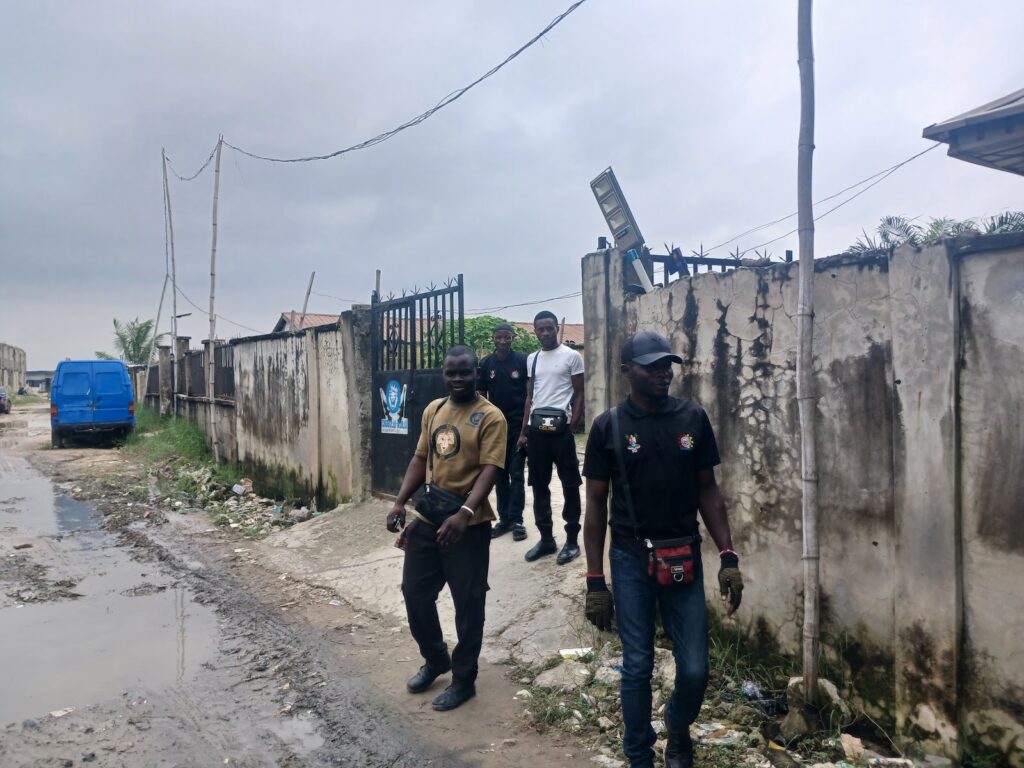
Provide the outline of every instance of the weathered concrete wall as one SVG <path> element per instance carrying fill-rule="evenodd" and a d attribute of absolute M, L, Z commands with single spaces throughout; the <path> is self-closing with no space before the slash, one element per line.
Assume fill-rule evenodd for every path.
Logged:
<path fill-rule="evenodd" d="M 1021 370 L 1021 285 L 998 272 L 1024 274 L 1021 250 L 980 255 L 977 242 L 898 251 L 893 257 L 833 257 L 816 263 L 814 348 L 820 489 L 822 607 L 827 654 L 849 672 L 857 697 L 871 715 L 896 723 L 900 734 L 951 754 L 956 750 L 966 685 L 979 658 L 1007 684 L 1000 694 L 979 685 L 968 710 L 990 707 L 972 728 L 1018 733 L 1022 725 L 1021 652 L 1009 650 L 1006 619 L 992 610 L 1024 578 L 1021 550 L 969 532 L 972 524 L 1003 533 L 1014 520 L 1018 538 L 1021 527 L 1021 452 L 1023 387 L 1010 372 Z M 624 297 L 618 256 L 612 251 L 588 255 L 583 262 L 584 310 L 590 364 L 587 380 L 588 417 L 592 419 L 626 394 L 617 359 L 624 337 L 641 328 L 667 335 L 686 362 L 672 392 L 701 402 L 715 425 L 723 461 L 719 474 L 748 582 L 741 619 L 756 636 L 793 652 L 799 647 L 802 604 L 799 431 L 795 400 L 797 264 L 782 264 L 688 277 L 647 295 Z M 998 359 L 998 377 L 964 368 L 958 385 L 960 346 L 970 338 L 965 319 L 979 316 L 967 298 L 982 293 L 976 301 L 1001 319 L 998 327 L 971 325 L 989 366 Z M 960 436 L 983 443 L 984 448 L 958 462 Z M 1003 289 L 1001 302 L 1019 314 L 996 308 L 992 279 Z M 992 465 L 1003 468 L 1000 484 L 986 482 Z M 1024 606 L 1012 600 L 1016 630 Z M 999 593 L 997 578 L 1017 574 Z M 961 270 L 965 284 L 963 308 L 958 297 Z M 959 484 L 964 481 L 962 537 Z M 968 408 L 983 415 L 969 425 Z M 964 657 L 963 632 L 972 644 Z M 984 546 L 1000 549 L 996 559 Z"/>
<path fill-rule="evenodd" d="M 19 388 L 26 385 L 26 355 L 23 349 L 0 342 L 0 387 L 4 387 L 10 396 L 15 394 Z"/>

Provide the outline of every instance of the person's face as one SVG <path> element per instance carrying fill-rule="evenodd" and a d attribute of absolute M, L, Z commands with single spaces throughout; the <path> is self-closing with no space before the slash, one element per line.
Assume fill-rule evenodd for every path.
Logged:
<path fill-rule="evenodd" d="M 443 366 L 443 381 L 451 397 L 457 400 L 470 398 L 475 393 L 476 371 L 470 355 L 446 356 Z"/>
<path fill-rule="evenodd" d="M 631 391 L 642 398 L 657 399 L 666 397 L 673 377 L 672 362 L 668 357 L 646 366 L 633 363 L 626 364 L 623 368 L 630 382 Z"/>
<path fill-rule="evenodd" d="M 550 318 L 543 318 L 534 323 L 535 334 L 543 349 L 548 350 L 554 349 L 557 345 L 558 326 L 556 321 Z"/>
<path fill-rule="evenodd" d="M 395 411 L 398 409 L 399 401 L 399 389 L 396 387 L 389 387 L 387 391 L 387 400 L 390 410 Z"/>
<path fill-rule="evenodd" d="M 513 338 L 510 332 L 502 330 L 494 332 L 492 339 L 495 349 L 501 353 L 505 353 L 511 350 Z"/>

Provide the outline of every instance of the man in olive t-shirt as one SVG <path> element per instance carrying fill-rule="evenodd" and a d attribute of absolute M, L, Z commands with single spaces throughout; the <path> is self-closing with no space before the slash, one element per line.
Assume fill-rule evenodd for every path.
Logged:
<path fill-rule="evenodd" d="M 452 684 L 431 703 L 434 710 L 451 710 L 473 697 L 483 636 L 491 528 L 495 516 L 487 498 L 499 469 L 505 465 L 507 425 L 501 411 L 475 391 L 477 362 L 475 353 L 465 346 L 450 347 L 443 361 L 443 379 L 450 397 L 431 402 L 424 411 L 419 441 L 386 524 L 393 533 L 406 523 L 405 505 L 424 481 L 465 498 L 463 506 L 436 528 L 416 511 L 398 541 L 405 551 L 402 585 L 410 630 L 426 663 L 406 684 L 410 693 L 425 692 L 438 676 L 452 670 Z M 443 638 L 436 606 L 437 596 L 447 582 L 454 602 L 458 643 L 450 655 Z"/>

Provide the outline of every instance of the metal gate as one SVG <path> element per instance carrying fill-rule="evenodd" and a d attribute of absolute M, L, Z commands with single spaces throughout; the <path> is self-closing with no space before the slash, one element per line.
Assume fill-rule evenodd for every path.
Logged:
<path fill-rule="evenodd" d="M 373 404 L 371 416 L 372 436 L 371 444 L 372 486 L 375 495 L 396 495 L 400 487 L 404 473 L 420 435 L 422 411 L 431 401 L 445 394 L 441 371 L 444 355 L 449 347 L 464 343 L 463 294 L 463 275 L 459 275 L 441 287 L 383 300 L 374 293 L 371 303 L 372 313 L 371 333 Z"/>

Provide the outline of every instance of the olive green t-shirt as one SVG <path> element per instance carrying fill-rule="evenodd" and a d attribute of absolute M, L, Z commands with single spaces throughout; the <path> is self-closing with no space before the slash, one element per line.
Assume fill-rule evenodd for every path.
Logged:
<path fill-rule="evenodd" d="M 478 394 L 475 399 L 467 403 L 457 403 L 449 399 L 432 401 L 424 411 L 419 440 L 414 454 L 427 460 L 426 480 L 444 489 L 464 496 L 468 495 L 484 466 L 491 465 L 501 468 L 505 466 L 507 424 L 502 411 Z M 470 526 L 494 520 L 496 516 L 486 496 L 470 521 Z M 432 475 L 428 453 L 428 439 L 432 440 L 434 448 Z"/>

